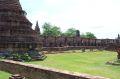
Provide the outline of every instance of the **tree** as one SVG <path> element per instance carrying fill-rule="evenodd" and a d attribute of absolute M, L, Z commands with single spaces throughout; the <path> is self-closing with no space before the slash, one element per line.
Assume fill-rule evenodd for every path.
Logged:
<path fill-rule="evenodd" d="M 63 34 L 64 36 L 71 37 L 76 36 L 76 29 L 74 28 L 70 28 L 64 33 Z"/>
<path fill-rule="evenodd" d="M 51 35 L 50 28 L 51 30 L 51 25 L 48 23 L 44 23 L 43 27 L 42 25 L 43 30 L 43 34 L 44 36 L 48 36 Z"/>
<path fill-rule="evenodd" d="M 55 26 L 51 28 L 52 32 L 52 36 L 61 36 L 61 32 L 59 27 Z"/>
<path fill-rule="evenodd" d="M 86 34 L 82 33 L 81 36 L 83 38 L 96 38 L 96 37 L 93 33 L 89 32 L 84 33 Z"/>
<path fill-rule="evenodd" d="M 60 36 L 72 37 L 76 36 L 79 37 L 79 36 L 82 38 L 96 38 L 94 34 L 90 32 L 88 32 L 84 33 L 86 34 L 82 33 L 81 36 L 79 30 L 77 30 L 74 28 L 69 28 L 66 32 L 62 33 L 60 28 L 56 26 L 54 26 L 49 23 L 44 23 L 43 27 L 42 25 L 43 29 L 43 36 L 57 36 L 55 37 Z"/>
<path fill-rule="evenodd" d="M 59 27 L 51 25 L 50 23 L 44 23 L 43 28 L 43 36 L 60 36 L 61 35 L 61 31 Z"/>
<path fill-rule="evenodd" d="M 96 36 L 92 33 L 90 32 L 86 32 L 86 37 L 89 38 L 96 38 Z"/>
<path fill-rule="evenodd" d="M 87 38 L 85 34 L 83 33 L 79 36 L 82 38 Z"/>

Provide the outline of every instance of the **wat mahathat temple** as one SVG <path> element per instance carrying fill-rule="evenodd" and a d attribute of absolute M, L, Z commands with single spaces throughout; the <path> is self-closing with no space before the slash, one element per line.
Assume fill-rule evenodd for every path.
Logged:
<path fill-rule="evenodd" d="M 119 75 L 120 75 L 118 71 L 120 70 L 120 37 L 119 33 L 118 36 L 114 39 L 99 39 L 95 37 L 90 38 L 88 37 L 82 37 L 82 35 L 80 35 L 80 31 L 78 29 L 74 31 L 74 36 L 63 35 L 62 33 L 58 35 L 58 36 L 54 33 L 52 34 L 56 36 L 48 35 L 53 32 L 49 31 L 48 34 L 41 33 L 41 29 L 40 29 L 38 21 L 36 23 L 35 29 L 32 28 L 32 24 L 26 17 L 27 13 L 23 10 L 19 0 L 0 0 L 0 79 L 5 79 L 2 77 L 6 77 L 6 75 L 3 75 L 8 73 L 9 79 L 26 79 L 24 78 L 31 79 L 111 79 L 120 78 Z M 112 78 L 107 78 L 101 77 L 101 76 L 110 77 Z M 51 28 L 47 28 L 48 31 Z M 2 76 L 1 77 L 1 73 L 3 73 Z M 56 32 L 57 35 L 59 33 L 57 32 Z M 83 73 L 79 73 L 79 72 L 83 72 Z M 87 74 L 83 74 L 85 73 L 89 73 Z M 111 61 L 114 60 L 116 61 Z M 49 67 L 44 67 L 47 66 Z M 48 68 L 51 67 L 53 68 Z M 65 71 L 68 70 L 70 71 Z M 87 75 L 90 74 L 92 75 Z"/>
<path fill-rule="evenodd" d="M 35 30 L 32 29 L 32 23 L 26 18 L 26 14 L 27 14 L 22 8 L 20 4 L 19 0 L 0 0 L 0 51 L 7 51 L 5 50 L 14 51 L 27 51 L 31 49 L 37 50 L 40 51 L 41 49 L 44 50 L 64 50 L 69 49 L 67 50 L 76 49 L 102 49 L 106 50 L 107 49 L 111 49 L 109 45 L 111 45 L 111 43 L 115 45 L 120 44 L 120 35 L 115 39 L 95 39 L 85 38 L 81 38 L 78 29 L 76 32 L 76 36 L 72 37 L 58 36 L 60 37 L 42 36 L 40 34 L 40 30 L 38 22 L 36 23 Z M 118 58 L 120 59 L 120 52 Z M 116 49 L 113 47 L 112 47 L 113 48 L 112 50 Z M 119 49 L 119 46 L 118 47 Z"/>

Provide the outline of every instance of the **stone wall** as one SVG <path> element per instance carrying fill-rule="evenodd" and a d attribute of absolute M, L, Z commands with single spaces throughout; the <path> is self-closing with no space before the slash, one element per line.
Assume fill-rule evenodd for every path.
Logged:
<path fill-rule="evenodd" d="M 30 79 L 108 79 L 110 78 L 105 78 L 97 76 L 92 76 L 87 74 L 83 74 L 75 72 L 72 72 L 60 70 L 49 68 L 40 66 L 27 64 L 19 62 L 12 61 L 8 60 L 1 60 L 0 63 L 0 70 L 8 72 L 14 74 L 19 74 L 23 76 L 28 77 Z"/>

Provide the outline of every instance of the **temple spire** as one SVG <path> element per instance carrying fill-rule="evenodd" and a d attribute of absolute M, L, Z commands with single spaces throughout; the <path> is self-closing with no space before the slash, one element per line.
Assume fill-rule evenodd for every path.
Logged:
<path fill-rule="evenodd" d="M 76 37 L 80 37 L 80 31 L 78 30 L 76 30 Z"/>
<path fill-rule="evenodd" d="M 41 34 L 40 31 L 39 25 L 37 20 L 36 22 L 35 31 L 39 34 Z"/>
<path fill-rule="evenodd" d="M 118 33 L 118 39 L 120 39 L 120 35 Z"/>

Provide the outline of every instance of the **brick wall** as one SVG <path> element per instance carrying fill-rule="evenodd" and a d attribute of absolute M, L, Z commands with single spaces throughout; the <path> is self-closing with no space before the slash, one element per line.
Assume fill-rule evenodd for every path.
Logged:
<path fill-rule="evenodd" d="M 0 63 L 0 70 L 8 72 L 14 74 L 21 74 L 23 76 L 27 77 L 31 79 L 108 79 L 110 78 L 105 78 L 97 76 L 93 76 L 86 74 L 76 73 L 78 72 L 72 72 L 60 70 L 49 68 L 40 66 L 27 64 L 19 62 L 12 61 L 8 60 L 1 60 Z"/>

